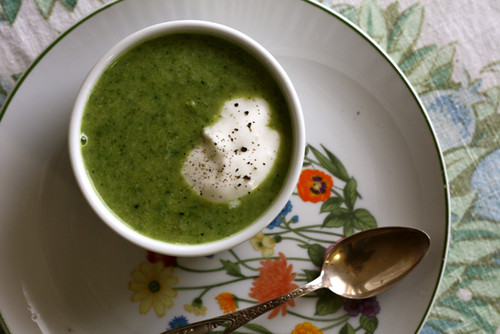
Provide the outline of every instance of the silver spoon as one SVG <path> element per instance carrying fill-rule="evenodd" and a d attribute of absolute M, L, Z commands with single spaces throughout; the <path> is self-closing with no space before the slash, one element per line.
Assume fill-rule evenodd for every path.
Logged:
<path fill-rule="evenodd" d="M 364 231 L 350 236 L 336 243 L 326 256 L 319 277 L 305 285 L 276 298 L 251 307 L 163 332 L 162 334 L 197 334 L 208 333 L 222 324 L 228 323 L 223 333 L 229 333 L 268 311 L 293 299 L 304 295 L 321 288 L 327 288 L 338 295 L 352 299 L 362 299 L 371 297 L 382 292 L 396 284 L 414 268 L 427 253 L 430 245 L 430 237 L 424 232 L 416 229 L 404 227 L 384 227 Z"/>

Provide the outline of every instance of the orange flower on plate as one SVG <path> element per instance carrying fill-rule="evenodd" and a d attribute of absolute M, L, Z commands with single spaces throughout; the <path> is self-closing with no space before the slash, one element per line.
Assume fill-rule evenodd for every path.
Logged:
<path fill-rule="evenodd" d="M 220 309 L 224 311 L 224 313 L 227 313 L 236 311 L 237 307 L 237 297 L 235 296 L 231 293 L 227 292 L 223 292 L 216 297 L 216 299 L 220 307 Z"/>
<path fill-rule="evenodd" d="M 302 171 L 299 179 L 297 187 L 300 198 L 304 201 L 309 201 L 315 203 L 322 201 L 326 201 L 330 197 L 331 191 L 333 184 L 333 180 L 330 175 L 326 174 L 319 170 L 307 169 Z"/>
<path fill-rule="evenodd" d="M 310 322 L 308 321 L 306 321 L 306 322 L 298 324 L 292 332 L 292 334 L 323 334 L 323 332 Z"/>
<path fill-rule="evenodd" d="M 259 277 L 253 280 L 253 286 L 249 295 L 250 297 L 255 299 L 260 303 L 279 296 L 292 290 L 299 287 L 295 284 L 293 282 L 297 274 L 292 272 L 293 266 L 287 264 L 287 260 L 284 254 L 279 252 L 280 259 L 265 260 L 260 262 L 262 266 L 259 269 Z M 286 314 L 287 306 L 295 306 L 294 300 L 292 300 L 274 309 L 267 318 L 271 319 L 278 315 L 279 311 L 284 317 Z"/>

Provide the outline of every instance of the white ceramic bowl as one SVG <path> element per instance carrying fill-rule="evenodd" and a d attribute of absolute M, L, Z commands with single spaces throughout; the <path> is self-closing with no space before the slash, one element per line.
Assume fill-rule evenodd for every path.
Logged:
<path fill-rule="evenodd" d="M 181 20 L 162 23 L 148 27 L 132 34 L 116 44 L 99 60 L 86 77 L 76 99 L 69 129 L 69 147 L 71 163 L 78 183 L 84 195 L 99 217 L 116 232 L 128 240 L 146 249 L 159 253 L 176 256 L 200 256 L 213 254 L 233 247 L 249 239 L 260 231 L 275 218 L 286 204 L 295 187 L 302 167 L 305 144 L 305 134 L 303 117 L 299 100 L 290 79 L 275 58 L 258 43 L 239 31 L 226 26 L 206 21 Z M 81 153 L 81 121 L 85 106 L 92 89 L 103 72 L 117 57 L 133 47 L 147 40 L 172 33 L 201 33 L 225 39 L 241 47 L 251 54 L 263 64 L 275 79 L 282 91 L 287 102 L 291 115 L 294 138 L 292 159 L 289 172 L 284 185 L 269 208 L 259 218 L 244 229 L 235 234 L 220 240 L 198 245 L 189 245 L 170 243 L 153 239 L 143 235 L 132 229 L 113 213 L 102 200 L 94 188 L 83 161 Z"/>

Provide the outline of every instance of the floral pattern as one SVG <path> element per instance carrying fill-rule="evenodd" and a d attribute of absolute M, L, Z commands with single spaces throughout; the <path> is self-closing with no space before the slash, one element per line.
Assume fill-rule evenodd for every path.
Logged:
<path fill-rule="evenodd" d="M 262 266 L 259 269 L 259 277 L 254 279 L 253 284 L 249 296 L 256 299 L 260 303 L 261 303 L 279 296 L 299 287 L 298 285 L 293 282 L 297 274 L 292 272 L 293 268 L 293 265 L 287 263 L 286 256 L 281 252 L 278 259 L 262 261 L 260 262 Z M 290 301 L 279 306 L 271 311 L 268 318 L 271 319 L 278 315 L 280 311 L 282 316 L 286 316 L 287 306 L 293 307 L 295 304 L 294 300 L 290 300 Z"/>
<path fill-rule="evenodd" d="M 441 46 L 430 44 L 416 48 L 424 18 L 424 7 L 419 1 L 401 11 L 396 1 L 384 8 L 375 0 L 362 1 L 359 6 L 325 0 L 324 4 L 337 11 L 369 33 L 388 53 L 410 80 L 426 108 L 436 130 L 446 164 L 450 188 L 453 235 L 443 281 L 438 292 L 438 298 L 422 331 L 423 334 L 478 332 L 496 332 L 499 328 L 490 320 L 500 317 L 496 299 L 491 294 L 490 287 L 495 286 L 500 272 L 500 235 L 497 227 L 500 220 L 500 197 L 498 193 L 500 167 L 500 137 L 492 135 L 491 129 L 500 128 L 500 86 L 485 87 L 481 78 L 472 79 L 466 71 L 462 73 L 458 82 L 453 80 L 456 42 Z M 273 259 L 274 251 L 283 242 L 294 236 L 308 237 L 317 227 L 334 235 L 338 231 L 337 239 L 376 226 L 376 220 L 366 209 L 357 207 L 359 196 L 356 180 L 336 156 L 327 147 L 307 145 L 304 166 L 297 188 L 297 196 L 302 200 L 318 205 L 323 216 L 323 223 L 318 227 L 295 226 L 294 221 L 298 222 L 299 214 L 289 217 L 293 210 L 292 201 L 262 234 L 255 237 L 251 247 L 271 261 L 283 261 L 281 257 Z M 317 296 L 315 315 L 340 314 L 336 320 L 342 333 L 354 333 L 356 326 L 348 319 L 358 319 L 359 326 L 369 333 L 375 332 L 378 325 L 377 315 L 382 307 L 376 298 L 361 301 L 343 300 L 325 294 Z M 307 242 L 297 241 L 306 250 L 311 263 L 319 267 L 325 250 L 331 243 L 316 242 L 307 238 Z M 251 278 L 240 270 L 248 264 L 236 260 L 222 263 L 226 274 L 244 280 Z M 309 330 L 313 333 L 323 331 L 307 319 L 296 324 L 295 332 Z M 499 73 L 500 61 L 484 65 L 479 74 Z M 317 271 L 303 269 L 295 278 L 313 279 Z M 258 301 L 257 295 L 248 296 Z M 253 301 L 242 300 L 239 304 Z"/>
<path fill-rule="evenodd" d="M 292 334 L 323 334 L 323 332 L 310 322 L 306 320 L 306 322 L 298 324 L 297 325 L 292 332 Z"/>
<path fill-rule="evenodd" d="M 500 128 L 499 104 L 500 100 L 500 86 L 485 86 L 481 76 L 499 73 L 500 61 L 485 64 L 475 78 L 465 71 L 458 75 L 455 70 L 457 43 L 420 45 L 419 40 L 422 27 L 425 23 L 425 4 L 416 0 L 402 10 L 398 1 L 383 2 L 375 0 L 351 1 L 317 0 L 339 13 L 368 33 L 390 56 L 410 80 L 425 106 L 438 135 L 445 160 L 450 184 L 453 235 L 445 275 L 435 304 L 422 333 L 427 334 L 476 332 L 498 333 L 500 327 L 493 320 L 500 318 L 500 311 L 497 306 L 498 298 L 492 293 L 500 275 L 500 235 L 497 228 L 500 218 L 499 174 L 500 158 L 500 138 L 494 130 Z M 335 240 L 316 239 L 312 236 L 315 231 L 327 232 L 330 238 L 338 238 L 376 225 L 375 218 L 365 209 L 356 207 L 358 195 L 355 179 L 348 174 L 338 158 L 322 147 L 307 146 L 305 170 L 316 171 L 316 175 L 304 171 L 298 195 L 300 200 L 316 203 L 325 217 L 321 226 L 307 226 L 299 224 L 299 212 L 292 216 L 292 201 L 262 234 L 273 241 L 275 250 L 285 241 L 295 240 L 306 253 L 300 261 L 310 263 L 312 267 L 293 265 L 296 271 L 295 282 L 303 282 L 315 276 L 324 250 Z M 145 259 L 131 274 L 132 278 L 128 286 L 133 304 L 140 302 L 139 313 L 144 314 L 154 309 L 156 316 L 169 318 L 168 327 L 172 328 L 187 324 L 191 316 L 206 314 L 209 308 L 203 305 L 203 298 L 213 293 L 210 298 L 217 301 L 222 311 L 238 308 L 238 304 L 231 304 L 228 292 L 215 291 L 217 286 L 180 286 L 177 276 L 181 273 L 204 275 L 208 272 L 200 272 L 175 258 L 171 258 L 148 252 Z M 321 333 L 336 327 L 340 333 L 355 333 L 358 329 L 372 334 L 378 326 L 377 314 L 381 307 L 376 299 L 359 302 L 346 301 L 333 298 L 334 302 L 326 303 L 325 299 L 332 296 L 321 295 L 313 296 L 317 299 L 315 313 L 306 319 L 288 312 L 287 317 L 297 320 L 293 333 Z M 258 270 L 254 265 L 255 258 L 242 258 L 241 254 L 231 253 L 232 258 L 209 258 L 218 265 L 209 271 L 218 270 L 231 279 L 221 283 L 230 291 L 234 282 L 256 282 Z M 34 4 L 43 18 L 48 21 L 56 4 L 61 4 L 69 14 L 77 5 L 78 0 L 23 0 Z M 21 8 L 22 0 L 0 1 L 0 24 L 16 29 L 14 24 Z M 4 102 L 20 73 L 0 73 L 0 104 Z M 269 247 L 255 243 L 264 261 L 283 261 L 282 257 L 272 258 Z M 175 303 L 186 306 L 186 315 L 173 315 L 166 312 Z M 199 293 L 197 298 L 186 301 L 180 297 L 186 291 Z M 325 315 L 336 315 L 335 322 L 325 325 L 322 321 Z M 256 300 L 237 299 L 240 304 L 254 304 Z M 266 328 L 254 327 L 253 332 L 266 333 Z M 288 266 L 292 257 L 285 252 Z"/>
<path fill-rule="evenodd" d="M 169 320 L 168 327 L 169 325 L 168 329 L 172 329 L 184 326 L 189 324 L 188 319 L 184 316 L 175 316 L 170 322 Z"/>
<path fill-rule="evenodd" d="M 363 230 L 378 226 L 375 219 L 368 210 L 358 207 L 357 199 L 360 195 L 357 190 L 357 182 L 337 156 L 321 144 L 320 149 L 311 145 L 307 145 L 303 174 L 310 180 L 318 175 L 325 180 L 330 191 L 322 194 L 322 200 L 313 202 L 319 212 L 328 214 L 322 224 L 313 225 L 300 223 L 299 215 L 295 214 L 293 201 L 311 202 L 297 193 L 287 203 L 275 219 L 262 231 L 258 233 L 248 241 L 249 252 L 243 252 L 236 248 L 226 253 L 206 257 L 204 261 L 210 264 L 208 269 L 193 268 L 189 259 L 181 259 L 148 251 L 145 256 L 148 264 L 154 265 L 157 270 L 168 270 L 184 277 L 195 277 L 200 285 L 177 284 L 177 280 L 169 282 L 173 288 L 181 296 L 171 296 L 171 300 L 184 306 L 184 314 L 172 314 L 167 328 L 173 328 L 191 321 L 198 321 L 194 317 L 206 316 L 211 312 L 227 313 L 277 297 L 317 277 L 326 253 L 335 243 L 356 230 Z M 321 290 L 310 297 L 316 300 L 312 315 L 299 314 L 293 311 L 297 301 L 292 300 L 270 311 L 266 318 L 271 319 L 286 316 L 296 318 L 293 333 L 323 333 L 326 329 L 337 328 L 341 332 L 350 331 L 356 322 L 361 322 L 361 328 L 370 334 L 376 330 L 378 323 L 377 316 L 381 308 L 376 298 L 352 303 L 330 292 Z M 302 256 L 288 256 L 286 244 L 292 242 L 305 251 Z M 260 333 L 272 333 L 267 328 L 258 324 L 253 323 L 245 325 L 247 329 Z M 203 283 L 211 280 L 211 273 L 216 273 L 218 278 L 215 283 Z M 194 293 L 194 298 L 186 300 L 184 293 Z M 243 292 L 241 283 L 244 283 L 247 299 Z M 218 305 L 210 307 L 210 301 L 215 301 Z M 141 306 L 139 312 L 143 313 L 148 311 Z M 260 253 L 261 257 L 256 257 L 252 250 Z M 315 322 L 325 324 L 320 329 Z M 160 312 L 159 316 L 162 317 L 169 312 Z M 277 257 L 275 253 L 275 249 L 279 249 Z"/>
<path fill-rule="evenodd" d="M 456 42 L 440 46 L 432 44 L 416 47 L 424 20 L 425 5 L 418 1 L 400 12 L 398 2 L 393 2 L 384 8 L 376 0 L 365 0 L 358 7 L 334 1 L 324 1 L 329 5 L 371 35 L 388 53 L 410 80 L 426 108 L 437 135 L 445 160 L 451 198 L 452 236 L 443 280 L 436 301 L 421 334 L 432 334 L 481 332 L 498 333 L 500 328 L 492 319 L 500 319 L 500 310 L 497 306 L 498 300 L 491 294 L 497 285 L 500 272 L 500 234 L 498 228 L 500 221 L 500 198 L 498 191 L 500 184 L 500 138 L 494 130 L 500 128 L 500 86 L 484 87 L 482 77 L 472 78 L 466 70 L 461 69 L 458 82 L 453 79 L 456 61 Z M 485 76 L 500 73 L 500 60 L 484 65 L 478 73 Z"/>
<path fill-rule="evenodd" d="M 165 267 L 169 267 L 175 265 L 177 262 L 177 258 L 175 257 L 156 253 L 151 251 L 147 251 L 147 255 L 146 256 L 147 260 L 151 263 L 162 262 Z"/>
<path fill-rule="evenodd" d="M 494 285 L 494 279 L 500 271 L 499 249 L 500 237 L 495 227 L 500 221 L 500 197 L 495 190 L 499 184 L 497 173 L 500 160 L 498 136 L 484 136 L 500 126 L 498 110 L 500 102 L 500 88 L 495 86 L 484 89 L 481 79 L 471 79 L 467 73 L 463 73 L 461 82 L 454 82 L 451 75 L 454 69 L 455 43 L 442 46 L 430 45 L 415 48 L 424 19 L 424 7 L 417 2 L 400 12 L 397 1 L 383 8 L 375 0 L 365 0 L 358 6 L 325 1 L 326 5 L 337 11 L 369 33 L 393 58 L 411 81 L 421 98 L 435 126 L 446 163 L 452 197 L 452 220 L 454 232 L 444 279 L 440 289 L 438 299 L 421 333 L 429 334 L 470 331 L 481 331 L 494 332 L 498 329 L 489 321 L 499 316 L 495 300 L 483 287 L 488 283 Z M 342 229 L 339 238 L 376 225 L 375 218 L 365 209 L 356 207 L 358 196 L 356 179 L 350 175 L 337 157 L 325 147 L 315 147 L 307 145 L 305 164 L 297 189 L 300 200 L 321 204 L 321 211 L 326 214 L 321 228 Z M 381 307 L 375 298 L 362 301 L 341 300 L 330 311 L 340 312 L 340 308 L 350 317 L 356 317 L 368 333 L 374 332 L 378 324 L 377 315 Z M 275 242 L 274 249 L 289 236 L 282 231 L 294 231 L 293 219 L 285 218 L 292 210 L 285 208 L 282 214 L 267 227 L 270 232 L 264 232 Z M 481 73 L 497 73 L 500 69 L 500 62 L 485 65 Z M 347 322 L 341 328 L 342 332 L 354 331 L 354 326 Z M 307 247 L 309 253 L 322 246 L 313 243 Z M 478 239 L 484 245 L 479 252 L 477 246 Z M 405 38 L 397 38 L 402 31 Z M 344 185 L 342 189 L 337 188 L 338 183 Z M 317 305 L 317 310 L 322 310 L 322 306 Z"/>
<path fill-rule="evenodd" d="M 231 293 L 227 292 L 223 292 L 216 297 L 216 299 L 220 307 L 220 309 L 224 311 L 224 313 L 228 313 L 236 311 L 238 306 L 238 301 L 236 296 Z"/>
<path fill-rule="evenodd" d="M 292 211 L 293 207 L 291 201 L 288 201 L 284 208 L 281 211 L 278 215 L 267 227 L 267 228 L 272 230 L 273 229 L 280 226 L 286 218 L 286 215 Z M 299 219 L 297 215 L 294 215 L 291 219 L 290 223 L 291 222 L 293 222 L 297 223 Z"/>
<path fill-rule="evenodd" d="M 333 185 L 333 181 L 330 175 L 326 174 L 319 170 L 305 169 L 301 173 L 297 187 L 298 189 L 298 193 L 302 200 L 311 202 L 316 203 L 322 201 L 322 202 L 330 197 L 331 189 Z"/>
<path fill-rule="evenodd" d="M 254 250 L 259 251 L 261 251 L 263 257 L 268 258 L 274 254 L 275 241 L 269 236 L 265 235 L 262 231 L 250 239 L 250 242 Z"/>
<path fill-rule="evenodd" d="M 357 182 L 355 178 L 349 174 L 346 168 L 335 154 L 321 144 L 321 150 L 307 144 L 304 166 L 313 166 L 316 169 L 305 169 L 302 173 L 298 183 L 299 195 L 304 201 L 312 201 L 310 197 L 317 195 L 309 189 L 314 186 L 314 178 L 318 178 L 320 183 L 325 182 L 330 190 L 315 197 L 313 203 L 322 202 L 320 213 L 328 213 L 323 222 L 323 227 L 337 228 L 342 227 L 344 236 L 352 235 L 356 230 L 360 231 L 376 227 L 376 221 L 372 214 L 366 209 L 356 207 L 357 201 L 360 196 L 357 190 Z M 334 189 L 333 184 L 332 177 L 318 169 L 321 168 L 333 175 L 345 183 L 344 188 Z M 307 195 L 301 194 L 300 189 L 301 183 L 303 179 L 307 180 L 301 185 L 308 184 L 304 188 Z M 322 184 L 318 188 L 323 189 Z M 324 196 L 328 192 L 328 197 Z"/>
<path fill-rule="evenodd" d="M 144 262 L 139 265 L 139 268 L 134 270 L 131 274 L 133 280 L 129 284 L 129 289 L 134 292 L 131 298 L 132 302 L 140 301 L 140 313 L 146 314 L 152 308 L 159 317 L 164 316 L 166 309 L 174 306 L 173 298 L 177 297 L 177 291 L 172 288 L 178 283 L 178 278 L 174 275 L 174 271 L 173 267 L 165 267 L 160 260 L 152 265 L 148 262 Z"/>
<path fill-rule="evenodd" d="M 203 302 L 201 298 L 196 298 L 191 302 L 193 303 L 184 305 L 184 308 L 187 312 L 192 313 L 197 316 L 201 316 L 206 314 L 207 308 L 207 307 L 203 305 Z"/>
<path fill-rule="evenodd" d="M 380 309 L 379 304 L 375 297 L 362 300 L 346 299 L 344 301 L 344 308 L 348 315 L 352 317 L 355 317 L 361 314 L 369 318 L 373 318 L 379 313 Z"/>
<path fill-rule="evenodd" d="M 4 1 L 0 2 L 1 9 L 0 12 L 0 21 L 6 21 L 11 24 L 14 22 L 20 9 L 21 9 L 22 0 L 12 0 L 8 1 Z M 40 12 L 46 20 L 49 18 L 51 14 L 56 1 L 57 0 L 32 0 L 37 6 Z M 77 4 L 77 0 L 58 0 L 69 10 L 73 10 Z"/>

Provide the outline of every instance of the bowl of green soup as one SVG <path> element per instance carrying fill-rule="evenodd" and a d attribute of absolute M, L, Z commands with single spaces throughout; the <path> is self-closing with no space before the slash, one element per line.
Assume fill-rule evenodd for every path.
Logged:
<path fill-rule="evenodd" d="M 220 24 L 203 21 L 182 20 L 161 23 L 136 32 L 116 44 L 92 68 L 83 83 L 76 100 L 70 123 L 69 144 L 71 162 L 78 185 L 91 206 L 102 220 L 120 235 L 139 246 L 158 253 L 177 256 L 199 256 L 213 254 L 233 247 L 249 239 L 269 224 L 281 211 L 295 188 L 302 165 L 305 143 L 304 122 L 298 97 L 288 76 L 275 58 L 258 43 L 239 31 Z"/>

